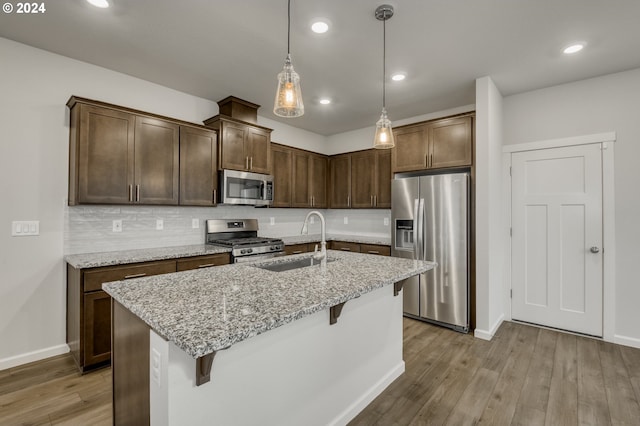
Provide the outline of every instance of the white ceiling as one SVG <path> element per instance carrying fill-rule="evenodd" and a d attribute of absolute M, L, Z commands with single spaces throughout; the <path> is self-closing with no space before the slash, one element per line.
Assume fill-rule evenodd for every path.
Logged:
<path fill-rule="evenodd" d="M 382 98 L 382 23 L 374 18 L 374 9 L 383 2 L 394 6 L 396 15 L 387 22 L 387 71 L 406 71 L 407 80 L 387 83 L 387 107 L 391 121 L 474 103 L 476 78 L 490 75 L 503 95 L 511 94 L 640 67 L 640 0 L 292 0 L 291 51 L 295 68 L 301 76 L 306 115 L 295 119 L 282 119 L 271 114 L 277 73 L 281 71 L 286 53 L 287 0 L 109 0 L 115 5 L 108 9 L 98 9 L 81 0 L 44 0 L 47 10 L 43 15 L 0 14 L 0 36 L 121 72 L 214 101 L 232 95 L 263 105 L 258 114 L 326 136 L 373 125 L 380 115 Z M 329 32 L 319 36 L 308 29 L 314 17 L 328 18 L 332 25 Z M 576 40 L 587 41 L 586 49 L 575 56 L 562 55 L 561 48 Z M 317 100 L 326 95 L 334 100 L 331 106 L 319 105 Z"/>

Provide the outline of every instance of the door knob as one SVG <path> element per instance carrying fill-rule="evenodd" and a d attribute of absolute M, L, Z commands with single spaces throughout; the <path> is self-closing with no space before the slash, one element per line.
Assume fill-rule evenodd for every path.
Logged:
<path fill-rule="evenodd" d="M 590 252 L 593 253 L 598 253 L 600 251 L 598 247 L 594 246 L 590 248 Z"/>

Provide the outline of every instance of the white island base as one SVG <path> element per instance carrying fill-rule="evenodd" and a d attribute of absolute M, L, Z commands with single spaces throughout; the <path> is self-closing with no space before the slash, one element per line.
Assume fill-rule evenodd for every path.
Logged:
<path fill-rule="evenodd" d="M 393 286 L 386 286 L 346 302 L 336 324 L 330 325 L 329 308 L 243 341 L 216 353 L 208 382 L 196 387 L 196 361 L 171 342 L 150 331 L 149 375 L 150 425 L 343 425 L 350 421 L 392 382 L 404 372 L 404 362 L 402 358 L 402 294 L 394 296 Z"/>

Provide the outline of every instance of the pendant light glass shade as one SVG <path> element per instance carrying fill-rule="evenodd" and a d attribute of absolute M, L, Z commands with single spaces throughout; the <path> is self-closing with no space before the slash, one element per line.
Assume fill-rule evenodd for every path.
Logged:
<path fill-rule="evenodd" d="M 394 147 L 395 145 L 391 121 L 388 119 L 386 108 L 386 25 L 386 21 L 392 17 L 394 13 L 393 6 L 385 4 L 378 7 L 375 11 L 375 18 L 383 22 L 383 62 L 382 85 L 383 89 L 382 104 L 382 112 L 379 120 L 377 121 L 373 147 L 379 149 L 389 149 Z"/>
<path fill-rule="evenodd" d="M 274 103 L 274 114 L 281 117 L 286 117 L 290 118 L 299 117 L 304 114 L 304 105 L 303 103 L 299 76 L 295 71 L 292 64 L 290 52 L 290 35 L 291 13 L 291 0 L 288 0 L 288 12 L 287 43 L 287 54 L 283 70 L 278 75 L 278 85 Z"/>
<path fill-rule="evenodd" d="M 278 75 L 278 86 L 275 98 L 274 107 L 274 113 L 279 116 L 284 117 L 298 117 L 304 115 L 304 105 L 303 103 L 299 75 L 295 71 L 291 62 L 291 55 L 287 54 L 283 70 Z"/>
<path fill-rule="evenodd" d="M 391 122 L 388 117 L 386 109 L 383 108 L 382 113 L 379 119 L 376 124 L 376 130 L 374 140 L 374 148 L 381 149 L 386 149 L 393 148 L 395 145 Z"/>

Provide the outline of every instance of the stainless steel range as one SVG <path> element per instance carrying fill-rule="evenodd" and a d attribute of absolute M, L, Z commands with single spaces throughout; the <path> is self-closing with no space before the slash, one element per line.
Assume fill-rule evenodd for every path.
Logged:
<path fill-rule="evenodd" d="M 206 221 L 206 243 L 231 248 L 231 255 L 233 263 L 259 260 L 284 254 L 284 243 L 281 239 L 264 237 L 257 237 L 258 227 L 258 221 L 255 219 L 211 219 Z"/>

